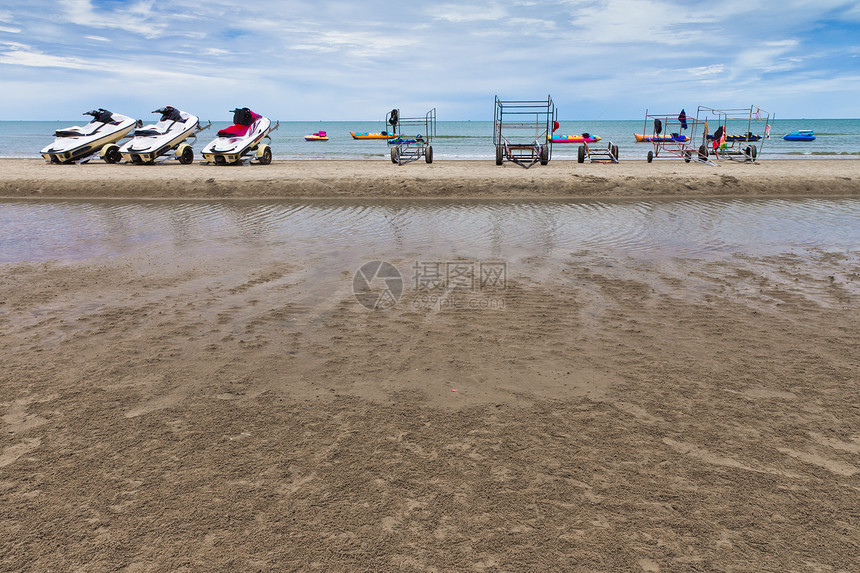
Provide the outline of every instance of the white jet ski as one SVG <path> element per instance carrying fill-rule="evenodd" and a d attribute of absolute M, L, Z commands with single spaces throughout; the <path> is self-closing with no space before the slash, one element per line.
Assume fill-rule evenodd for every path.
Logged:
<path fill-rule="evenodd" d="M 145 126 L 134 131 L 132 140 L 117 148 L 123 160 L 138 164 L 150 164 L 155 162 L 157 158 L 166 156 L 175 150 L 175 157 L 183 164 L 189 164 L 193 162 L 194 154 L 190 143 L 185 141 L 190 138 L 196 139 L 196 134 L 210 126 L 200 128 L 198 117 L 170 106 L 166 106 L 151 113 L 161 113 L 161 118 L 157 123 Z"/>
<path fill-rule="evenodd" d="M 102 158 L 109 163 L 117 163 L 121 158 L 118 152 L 105 156 L 106 147 L 127 136 L 134 127 L 138 125 L 138 121 L 130 117 L 99 108 L 82 114 L 93 116 L 93 120 L 84 126 L 73 126 L 58 130 L 54 133 L 55 141 L 40 152 L 45 159 L 53 163 L 87 162 L 95 153 L 102 152 Z"/>
<path fill-rule="evenodd" d="M 270 139 L 269 134 L 280 126 L 278 122 L 273 126 L 270 120 L 252 111 L 248 108 L 238 108 L 230 111 L 234 113 L 234 125 L 219 131 L 216 139 L 208 144 L 203 148 L 202 153 L 206 163 L 214 163 L 220 165 L 234 164 L 255 159 L 258 164 L 265 165 L 271 164 L 272 152 L 269 145 L 261 143 L 264 139 Z"/>

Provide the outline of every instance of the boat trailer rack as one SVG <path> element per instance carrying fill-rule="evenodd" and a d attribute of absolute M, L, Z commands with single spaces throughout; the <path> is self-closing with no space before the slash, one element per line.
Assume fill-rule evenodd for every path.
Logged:
<path fill-rule="evenodd" d="M 646 109 L 645 120 L 645 127 L 643 133 L 653 145 L 653 149 L 648 151 L 646 159 L 649 164 L 661 154 L 683 159 L 687 163 L 693 161 L 706 164 L 715 165 L 709 160 L 706 147 L 702 144 L 697 150 L 693 146 L 700 129 L 705 131 L 706 125 L 697 119 L 688 118 L 683 112 L 677 115 L 671 114 L 649 114 Z M 653 128 L 649 136 L 647 125 L 650 120 Z M 683 133 L 686 129 L 690 131 L 689 136 Z"/>
<path fill-rule="evenodd" d="M 436 135 L 436 108 L 429 110 L 423 117 L 401 117 L 399 109 L 394 108 L 386 116 L 386 124 L 391 128 L 389 132 L 395 135 L 387 140 L 390 149 L 391 162 L 402 165 L 424 157 L 426 163 L 430 164 L 433 160 L 432 140 Z"/>
<path fill-rule="evenodd" d="M 755 162 L 762 149 L 765 140 L 769 138 L 775 116 L 759 107 L 752 105 L 748 108 L 716 109 L 699 105 L 696 118 L 704 124 L 704 131 L 702 141 L 703 146 L 708 154 L 719 159 L 739 160 L 746 162 Z M 713 133 L 709 131 L 709 122 L 716 125 Z M 764 134 L 754 134 L 753 129 L 761 129 Z M 731 133 L 728 129 L 733 129 L 740 133 Z M 725 135 L 725 140 L 721 144 L 722 135 Z"/>
<path fill-rule="evenodd" d="M 583 163 L 587 160 L 591 163 L 619 163 L 619 157 L 618 146 L 613 144 L 610 140 L 606 149 L 595 149 L 590 146 L 588 142 L 584 142 L 578 149 L 577 159 L 578 163 Z"/>
<path fill-rule="evenodd" d="M 507 160 L 527 169 L 539 162 L 546 166 L 551 158 L 552 150 L 551 136 L 553 127 L 557 119 L 557 112 L 549 94 L 545 101 L 535 100 L 510 100 L 504 101 L 495 96 L 493 141 L 496 153 L 496 165 L 502 165 L 503 161 Z"/>

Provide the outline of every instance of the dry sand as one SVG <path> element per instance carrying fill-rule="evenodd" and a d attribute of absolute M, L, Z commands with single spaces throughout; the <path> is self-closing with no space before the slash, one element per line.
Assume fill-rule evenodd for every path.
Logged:
<path fill-rule="evenodd" d="M 108 165 L 96 160 L 91 164 L 63 166 L 47 164 L 42 160 L 0 160 L 0 197 L 335 197 L 477 197 L 502 198 L 551 197 L 629 197 L 823 195 L 860 195 L 860 160 L 844 159 L 764 160 L 754 164 L 723 160 L 719 165 L 686 164 L 681 160 L 627 161 L 616 164 L 579 164 L 573 161 L 552 161 L 546 166 L 537 165 L 527 170 L 508 162 L 498 167 L 491 161 L 438 161 L 430 165 L 420 162 L 399 166 L 383 160 L 367 161 L 276 161 L 268 166 L 249 165 L 224 167 L 198 164 L 180 165 L 176 161 L 154 166 Z"/>
<path fill-rule="evenodd" d="M 315 262 L 209 258 L 168 260 L 153 255 L 0 266 L 0 571 L 739 571 L 852 572 L 860 569 L 860 328 L 860 264 L 856 255 L 813 253 L 807 259 L 742 257 L 635 267 L 599 254 L 572 253 L 550 277 L 510 277 L 504 310 L 420 309 L 401 304 L 385 312 L 369 312 L 356 303 L 347 285 L 314 305 L 300 303 L 316 285 L 305 279 Z M 501 173 L 489 182 L 467 175 L 462 185 L 495 196 L 507 196 L 499 180 L 554 182 L 588 180 L 614 173 L 620 186 L 652 169 L 758 181 L 784 172 L 768 164 L 715 169 L 682 165 L 563 166 L 529 170 L 480 165 L 349 166 L 325 162 L 228 169 L 204 167 L 43 166 L 35 162 L 5 161 L 3 195 L 74 193 L 65 177 L 110 173 L 115 186 L 77 192 L 86 195 L 144 194 L 141 179 L 157 182 L 152 195 L 168 189 L 153 173 L 188 173 L 195 193 L 204 193 L 208 176 L 232 195 L 324 191 L 317 168 L 336 181 L 338 170 L 357 172 L 352 182 L 382 171 L 421 190 L 441 176 L 450 181 L 433 192 L 457 194 L 457 178 L 446 173 Z M 857 193 L 853 162 L 834 161 L 816 183 L 846 181 L 836 192 Z M 351 187 L 331 185 L 337 195 Z"/>

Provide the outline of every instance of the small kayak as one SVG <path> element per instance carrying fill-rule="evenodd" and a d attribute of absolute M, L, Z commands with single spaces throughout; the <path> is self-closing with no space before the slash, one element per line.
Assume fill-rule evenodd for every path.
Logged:
<path fill-rule="evenodd" d="M 601 137 L 586 133 L 579 135 L 568 135 L 552 138 L 550 142 L 557 143 L 592 143 L 601 140 Z"/>
<path fill-rule="evenodd" d="M 303 136 L 306 141 L 328 141 L 328 137 L 325 131 L 321 130 L 312 134 Z"/>
<path fill-rule="evenodd" d="M 816 138 L 814 134 L 813 130 L 800 130 L 798 131 L 789 133 L 783 137 L 784 140 L 789 141 L 814 141 Z"/>
<path fill-rule="evenodd" d="M 353 139 L 380 139 L 385 140 L 397 137 L 395 134 L 388 134 L 387 132 L 375 133 L 362 132 L 364 133 L 349 132 Z"/>
<path fill-rule="evenodd" d="M 637 142 L 684 142 L 689 140 L 688 136 L 678 134 L 662 135 L 652 135 L 638 134 L 634 133 L 634 136 Z"/>

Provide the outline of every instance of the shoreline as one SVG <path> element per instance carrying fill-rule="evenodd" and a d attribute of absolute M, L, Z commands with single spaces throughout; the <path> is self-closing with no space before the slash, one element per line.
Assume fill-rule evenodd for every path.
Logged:
<path fill-rule="evenodd" d="M 51 165 L 40 159 L 0 159 L 0 169 L 5 174 L 0 185 L 0 198 L 163 199 L 270 199 L 274 198 L 311 199 L 472 198 L 528 200 L 548 198 L 630 198 L 801 196 L 860 196 L 860 159 L 814 159 L 794 160 L 772 159 L 753 164 L 724 161 L 716 166 L 684 163 L 681 159 L 657 160 L 653 163 L 626 160 L 616 165 L 579 163 L 560 159 L 527 170 L 510 163 L 497 167 L 493 161 L 447 161 L 396 166 L 385 160 L 279 160 L 268 166 L 246 165 L 233 167 L 169 162 L 155 166 L 109 165 L 98 161 L 84 165 Z"/>

